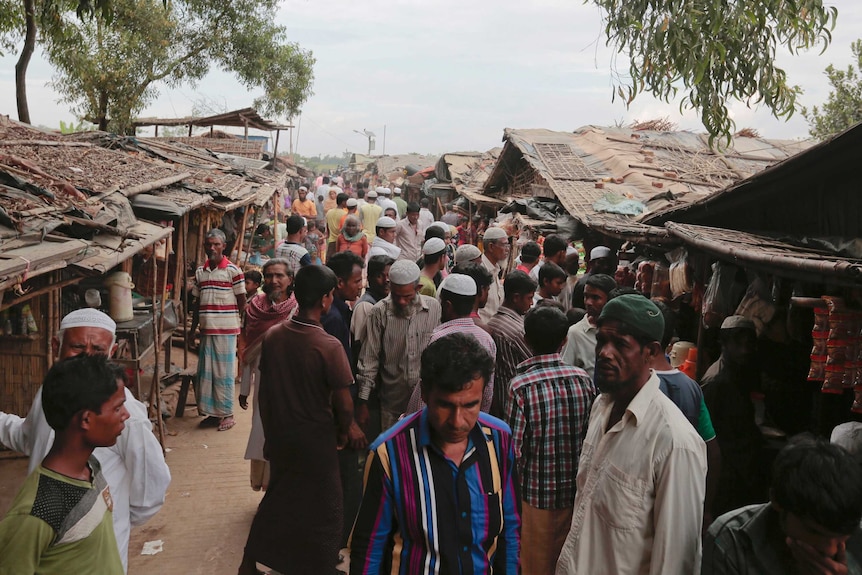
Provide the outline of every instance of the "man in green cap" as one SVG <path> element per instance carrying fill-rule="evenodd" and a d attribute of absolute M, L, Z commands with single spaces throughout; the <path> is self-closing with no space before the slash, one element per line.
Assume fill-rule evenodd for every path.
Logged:
<path fill-rule="evenodd" d="M 597 320 L 595 382 L 601 394 L 594 404 L 579 463 L 572 525 L 557 564 L 557 575 L 580 573 L 602 574 L 699 573 L 701 560 L 701 528 L 707 466 L 705 444 L 676 405 L 660 391 L 658 378 L 650 367 L 656 355 L 663 352 L 660 343 L 665 328 L 661 311 L 642 295 L 622 295 L 607 302 Z"/>

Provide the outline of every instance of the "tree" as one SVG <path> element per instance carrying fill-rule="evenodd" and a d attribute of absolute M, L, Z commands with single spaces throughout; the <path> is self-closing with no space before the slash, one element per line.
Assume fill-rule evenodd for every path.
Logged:
<path fill-rule="evenodd" d="M 274 24 L 277 0 L 178 0 L 168 3 L 163 0 L 111 0 L 111 18 L 79 18 L 71 9 L 56 11 L 42 22 L 45 52 L 56 72 L 52 83 L 77 115 L 98 124 L 100 129 L 124 133 L 130 131 L 132 118 L 157 96 L 159 85 L 175 86 L 200 80 L 214 66 L 233 73 L 241 84 L 248 88 L 264 88 L 264 94 L 253 103 L 263 115 L 278 116 L 294 114 L 311 94 L 313 56 L 295 44 L 287 41 L 285 28 Z"/>
<path fill-rule="evenodd" d="M 857 68 L 850 64 L 846 70 L 838 70 L 831 64 L 826 68 L 825 73 L 833 90 L 829 95 L 826 103 L 819 109 L 816 105 L 810 110 L 803 108 L 802 113 L 809 123 L 809 132 L 813 137 L 821 139 L 842 131 L 862 121 L 862 81 L 859 77 L 857 69 L 862 69 L 862 40 L 858 40 L 851 45 L 851 49 L 857 63 Z"/>
<path fill-rule="evenodd" d="M 726 102 L 730 99 L 738 99 L 750 105 L 763 102 L 777 118 L 789 118 L 797 108 L 798 88 L 788 85 L 786 72 L 774 64 L 778 47 L 784 47 L 793 54 L 822 44 L 824 51 L 829 44 L 837 15 L 837 8 L 825 8 L 821 0 L 593 0 L 606 14 L 606 32 L 609 44 L 613 44 L 630 58 L 629 78 L 616 77 L 615 94 L 630 104 L 640 92 L 648 92 L 668 103 L 682 88 L 686 91 L 679 108 L 696 108 L 700 113 L 702 123 L 710 135 L 710 146 L 719 138 L 728 144 L 735 125 L 729 116 Z"/>

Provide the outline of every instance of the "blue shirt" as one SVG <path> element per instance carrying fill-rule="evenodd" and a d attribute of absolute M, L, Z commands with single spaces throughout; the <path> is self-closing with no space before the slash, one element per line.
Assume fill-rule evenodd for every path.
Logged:
<path fill-rule="evenodd" d="M 415 575 L 427 573 L 517 575 L 519 565 L 519 533 L 520 519 L 517 507 L 514 478 L 514 455 L 509 427 L 503 421 L 481 412 L 477 423 L 469 435 L 467 448 L 460 466 L 449 460 L 431 440 L 426 408 L 405 418 L 379 436 L 371 446 L 366 465 L 365 493 L 350 540 L 351 575 L 384 574 Z M 393 561 L 396 538 L 401 544 L 399 557 Z"/>

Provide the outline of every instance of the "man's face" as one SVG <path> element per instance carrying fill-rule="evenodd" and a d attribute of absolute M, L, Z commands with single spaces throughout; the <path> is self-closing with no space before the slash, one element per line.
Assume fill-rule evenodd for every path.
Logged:
<path fill-rule="evenodd" d="M 84 410 L 82 425 L 85 430 L 85 439 L 92 447 L 105 447 L 114 445 L 125 427 L 124 422 L 129 418 L 129 414 L 124 404 L 126 399 L 123 383 L 120 379 L 117 383 L 117 390 L 109 399 L 102 404 L 99 413 L 88 410 Z"/>
<path fill-rule="evenodd" d="M 429 392 L 423 391 L 422 395 L 427 407 L 428 421 L 435 439 L 441 444 L 457 444 L 466 441 L 470 432 L 476 424 L 479 415 L 481 402 L 483 395 L 484 379 L 480 376 L 475 378 L 461 391 L 451 393 L 442 391 L 433 386 Z"/>
<path fill-rule="evenodd" d="M 658 348 L 658 343 L 654 346 L 641 346 L 637 340 L 630 335 L 623 334 L 620 330 L 621 325 L 619 321 L 610 319 L 603 322 L 597 333 L 595 375 L 595 383 L 602 393 L 615 393 L 639 384 L 647 379 L 654 352 L 653 347 Z"/>
<path fill-rule="evenodd" d="M 588 316 L 594 321 L 598 318 L 607 301 L 607 294 L 601 290 L 587 284 L 584 289 L 584 297 L 585 309 Z"/>
<path fill-rule="evenodd" d="M 282 301 L 285 293 L 292 283 L 292 279 L 287 272 L 286 266 L 279 264 L 274 264 L 266 268 L 264 275 L 263 291 L 269 297 L 271 301 Z"/>
<path fill-rule="evenodd" d="M 395 312 L 398 314 L 404 314 L 415 298 L 418 291 L 418 282 L 417 284 L 397 285 L 391 283 L 390 290 L 390 296 L 395 308 Z"/>
<path fill-rule="evenodd" d="M 407 218 L 409 222 L 413 227 L 417 224 L 419 217 L 419 213 L 417 212 L 408 212 L 407 214 Z"/>
<path fill-rule="evenodd" d="M 65 329 L 62 338 L 62 342 L 54 340 L 54 351 L 59 359 L 65 359 L 83 354 L 109 356 L 113 354 L 113 335 L 105 329 L 86 326 L 88 327 L 76 327 Z"/>
<path fill-rule="evenodd" d="M 545 292 L 552 297 L 556 297 L 561 293 L 565 283 L 565 278 L 554 278 L 549 281 L 545 279 Z"/>
<path fill-rule="evenodd" d="M 387 242 L 392 243 L 395 241 L 396 232 L 396 228 L 381 228 L 377 235 Z"/>
<path fill-rule="evenodd" d="M 501 239 L 488 242 L 485 246 L 485 254 L 487 255 L 488 259 L 495 263 L 505 260 L 508 256 L 510 248 L 509 243 L 507 239 Z"/>
<path fill-rule="evenodd" d="M 484 286 L 478 290 L 477 297 L 478 309 L 481 309 L 485 307 L 489 298 L 490 286 Z"/>
<path fill-rule="evenodd" d="M 524 294 L 514 294 L 512 301 L 513 308 L 521 315 L 525 315 L 533 305 L 533 301 L 535 294 L 535 290 Z"/>
<path fill-rule="evenodd" d="M 722 355 L 732 364 L 736 366 L 742 366 L 751 362 L 755 358 L 756 342 L 756 336 L 754 331 L 747 329 L 737 329 L 722 345 Z"/>
<path fill-rule="evenodd" d="M 617 266 L 616 261 L 612 258 L 607 257 L 603 258 L 599 258 L 592 260 L 592 273 L 597 274 L 604 274 L 613 276 Z"/>
<path fill-rule="evenodd" d="M 299 200 L 304 202 L 306 200 L 307 196 L 307 190 L 300 190 L 298 194 L 299 198 Z"/>
<path fill-rule="evenodd" d="M 221 239 L 217 237 L 207 237 L 205 240 L 205 252 L 208 258 L 212 262 L 218 262 L 221 260 L 225 245 Z"/>
<path fill-rule="evenodd" d="M 342 298 L 346 301 L 355 301 L 359 296 L 361 294 L 363 281 L 362 280 L 362 268 L 358 265 L 354 265 L 352 275 L 346 280 L 339 278 L 338 281 L 338 289 Z"/>
<path fill-rule="evenodd" d="M 348 237 L 352 237 L 356 235 L 359 231 L 359 223 L 355 221 L 351 221 L 345 224 L 345 231 Z"/>
<path fill-rule="evenodd" d="M 791 552 L 796 560 L 800 563 L 799 551 L 793 543 L 801 542 L 809 546 L 824 558 L 835 559 L 841 552 L 842 556 L 846 548 L 846 542 L 851 535 L 844 535 L 833 532 L 812 520 L 804 518 L 785 510 L 781 510 L 779 506 L 779 524 L 785 536 L 789 539 Z M 808 563 L 803 559 L 802 564 Z"/>
<path fill-rule="evenodd" d="M 390 292 L 389 274 L 391 266 L 387 265 L 383 269 L 382 273 L 378 276 L 371 279 L 371 281 L 375 287 L 374 291 L 384 297 L 388 296 Z"/>

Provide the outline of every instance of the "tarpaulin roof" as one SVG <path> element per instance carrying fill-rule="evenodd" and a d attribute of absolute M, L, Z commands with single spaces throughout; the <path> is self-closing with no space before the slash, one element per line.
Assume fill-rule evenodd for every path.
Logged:
<path fill-rule="evenodd" d="M 181 126 L 186 125 L 207 127 L 214 126 L 246 127 L 269 131 L 290 128 L 290 125 L 280 125 L 264 119 L 252 108 L 244 108 L 224 113 L 205 117 L 193 116 L 174 118 L 159 118 L 151 117 L 135 119 L 132 123 L 133 127 L 155 126 Z"/>
<path fill-rule="evenodd" d="M 484 188 L 485 195 L 500 197 L 544 196 L 557 198 L 574 217 L 590 228 L 621 228 L 645 221 L 651 214 L 669 207 L 687 204 L 701 199 L 808 147 L 808 142 L 769 140 L 759 138 L 735 137 L 728 148 L 721 152 L 710 150 L 707 135 L 688 132 L 662 132 L 588 126 L 571 133 L 537 129 L 523 130 L 505 129 L 503 150 Z"/>

